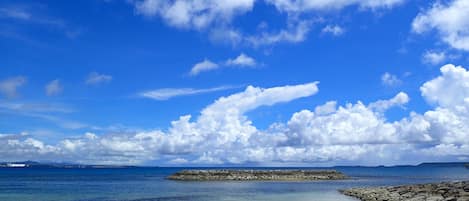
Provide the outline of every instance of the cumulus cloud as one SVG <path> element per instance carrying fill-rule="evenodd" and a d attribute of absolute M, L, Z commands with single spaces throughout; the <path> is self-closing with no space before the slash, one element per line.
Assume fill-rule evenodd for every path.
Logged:
<path fill-rule="evenodd" d="M 387 72 L 385 72 L 381 77 L 381 81 L 383 85 L 388 86 L 396 86 L 401 84 L 402 82 L 397 76 Z"/>
<path fill-rule="evenodd" d="M 423 161 L 456 160 L 468 157 L 469 135 L 467 131 L 469 127 L 469 73 L 465 68 L 449 64 L 441 67 L 441 75 L 424 83 L 420 89 L 423 98 L 432 104 L 433 108 L 421 114 L 413 112 L 401 119 L 393 121 L 386 120 L 385 112 L 392 107 L 403 107 L 410 99 L 404 91 L 388 99 L 379 100 L 367 104 L 360 101 L 339 105 L 333 100 L 312 109 L 305 109 L 294 113 L 288 121 L 274 123 L 266 129 L 258 129 L 246 114 L 260 107 L 289 102 L 297 99 L 314 95 L 318 92 L 317 83 L 313 83 L 269 88 L 247 87 L 244 91 L 218 99 L 203 109 L 197 117 L 185 115 L 171 122 L 170 127 L 166 129 L 131 133 L 99 135 L 88 133 L 80 137 L 65 139 L 54 145 L 48 145 L 28 136 L 16 135 L 0 135 L 0 154 L 13 158 L 30 159 L 48 159 L 52 158 L 90 163 L 140 163 L 150 160 L 170 164 L 254 164 L 290 163 L 325 164 L 363 164 L 368 165 L 406 163 L 418 163 Z"/>
<path fill-rule="evenodd" d="M 221 87 L 208 88 L 204 89 L 184 88 L 169 88 L 157 89 L 143 92 L 139 94 L 140 96 L 153 99 L 156 100 L 167 100 L 175 97 L 193 95 L 207 93 L 225 90 L 234 88 L 235 87 L 227 86 L 219 86 Z"/>
<path fill-rule="evenodd" d="M 469 51 L 469 19 L 469 2 L 465 0 L 453 0 L 446 3 L 437 0 L 430 8 L 419 13 L 413 21 L 412 26 L 412 30 L 416 33 L 420 34 L 434 30 L 440 35 L 442 41 L 454 48 L 466 51 Z"/>
<path fill-rule="evenodd" d="M 445 108 L 464 105 L 468 103 L 469 99 L 469 72 L 464 68 L 460 66 L 455 66 L 452 64 L 447 64 L 440 68 L 442 75 L 430 81 L 423 84 L 420 89 L 424 98 L 430 103 L 434 103 Z"/>
<path fill-rule="evenodd" d="M 85 81 L 86 84 L 89 85 L 97 85 L 103 83 L 107 83 L 111 81 L 112 81 L 113 77 L 111 75 L 101 74 L 100 74 L 96 72 L 93 72 L 89 74 Z"/>
<path fill-rule="evenodd" d="M 52 96 L 57 95 L 63 91 L 63 87 L 59 80 L 57 79 L 48 83 L 45 87 L 45 91 L 47 96 Z"/>
<path fill-rule="evenodd" d="M 165 132 L 158 130 L 128 134 L 100 136 L 89 133 L 79 138 L 66 139 L 53 146 L 33 146 L 30 140 L 18 137 L 13 145 L 8 141 L 2 143 L 8 144 L 0 151 L 2 155 L 15 150 L 20 152 L 24 149 L 32 149 L 37 151 L 36 158 L 42 158 L 60 156 L 65 160 L 73 159 L 75 161 L 93 163 L 136 163 L 157 158 L 162 155 L 179 155 L 183 156 L 194 154 L 193 160 L 209 162 L 222 161 L 222 159 L 214 158 L 211 153 L 203 153 L 209 150 L 218 151 L 236 147 L 239 142 L 247 146 L 252 134 L 257 133 L 256 129 L 244 114 L 258 107 L 271 105 L 313 95 L 318 91 L 316 83 L 308 83 L 308 84 L 270 88 L 266 89 L 249 86 L 245 91 L 228 96 L 220 98 L 212 104 L 203 109 L 200 115 L 195 121 L 191 121 L 191 115 L 182 116 L 177 120 L 171 122 L 171 127 Z"/>
<path fill-rule="evenodd" d="M 0 81 L 0 92 L 5 96 L 8 98 L 13 98 L 17 96 L 18 95 L 17 90 L 17 89 L 25 84 L 27 80 L 26 77 L 22 76 L 15 76 L 17 77 L 13 77 L 5 79 Z"/>
<path fill-rule="evenodd" d="M 204 59 L 204 60 L 198 63 L 197 63 L 192 67 L 190 72 L 188 73 L 193 76 L 197 75 L 202 72 L 205 72 L 214 70 L 219 68 L 219 65 L 207 59 Z"/>
<path fill-rule="evenodd" d="M 341 35 L 346 31 L 343 28 L 337 25 L 328 25 L 324 27 L 321 32 L 325 34 L 333 34 L 331 35 L 337 36 Z"/>

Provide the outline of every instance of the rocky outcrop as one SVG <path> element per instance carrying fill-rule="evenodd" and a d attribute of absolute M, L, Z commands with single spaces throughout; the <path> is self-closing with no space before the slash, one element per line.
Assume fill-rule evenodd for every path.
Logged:
<path fill-rule="evenodd" d="M 407 185 L 403 186 L 387 187 L 365 188 L 355 188 L 343 190 L 340 190 L 341 193 L 357 198 L 363 201 L 402 201 L 406 200 L 413 201 L 469 201 L 469 181 L 464 181 L 460 182 L 449 182 L 425 184 Z"/>
<path fill-rule="evenodd" d="M 174 180 L 191 181 L 260 181 L 297 181 L 320 180 L 333 180 L 346 179 L 347 177 L 340 172 L 333 170 L 184 170 L 169 176 L 168 179 Z"/>

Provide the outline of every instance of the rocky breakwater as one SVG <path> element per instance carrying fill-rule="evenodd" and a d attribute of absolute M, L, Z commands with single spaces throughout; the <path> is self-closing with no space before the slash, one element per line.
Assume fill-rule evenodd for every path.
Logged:
<path fill-rule="evenodd" d="M 448 182 L 424 184 L 409 185 L 389 187 L 363 188 L 353 188 L 339 191 L 343 194 L 357 198 L 363 201 L 403 201 L 407 200 L 416 201 L 469 201 L 469 181 L 463 181 L 461 182 Z"/>
<path fill-rule="evenodd" d="M 332 170 L 184 170 L 169 176 L 168 179 L 172 180 L 191 181 L 301 181 L 324 180 L 335 180 L 346 179 L 347 176 L 338 171 Z"/>

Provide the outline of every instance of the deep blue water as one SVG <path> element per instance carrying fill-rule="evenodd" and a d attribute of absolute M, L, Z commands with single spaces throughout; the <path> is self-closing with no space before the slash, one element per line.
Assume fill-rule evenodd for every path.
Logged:
<path fill-rule="evenodd" d="M 464 180 L 469 180 L 469 170 L 461 165 L 456 166 L 390 167 L 341 167 L 333 168 L 353 177 L 349 180 L 337 181 L 293 182 L 182 182 L 166 180 L 165 177 L 183 168 L 140 168 L 118 169 L 36 169 L 32 168 L 22 169 L 0 169 L 0 201 L 130 201 L 174 201 L 178 200 L 211 201 L 228 201 L 251 200 L 256 201 L 267 200 L 310 201 L 355 200 L 337 193 L 338 189 L 351 187 L 366 186 L 397 185 L 401 184 Z"/>

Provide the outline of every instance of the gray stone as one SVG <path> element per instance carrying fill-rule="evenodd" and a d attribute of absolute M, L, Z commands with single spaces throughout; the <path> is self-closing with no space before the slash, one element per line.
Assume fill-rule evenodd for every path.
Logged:
<path fill-rule="evenodd" d="M 447 182 L 428 184 L 422 184 L 388 187 L 359 188 L 354 188 L 350 189 L 340 190 L 341 193 L 357 198 L 363 201 L 378 201 L 376 200 L 400 201 L 469 201 L 469 194 L 465 188 L 469 185 L 469 181 L 463 181 L 459 182 Z"/>
<path fill-rule="evenodd" d="M 192 181 L 260 181 L 258 180 L 267 181 L 297 181 L 320 180 L 336 180 L 345 179 L 348 177 L 340 172 L 333 170 L 230 170 L 184 170 L 171 175 L 167 178 L 171 180 Z"/>

